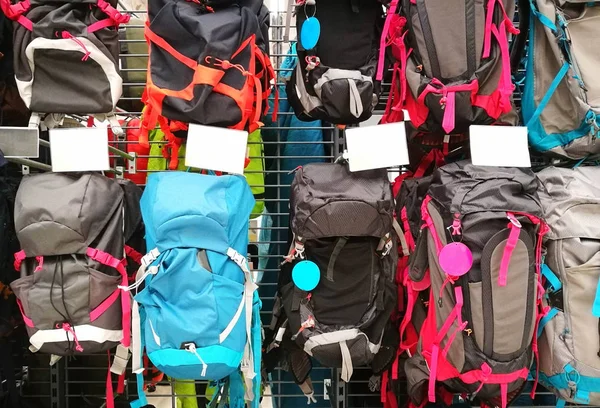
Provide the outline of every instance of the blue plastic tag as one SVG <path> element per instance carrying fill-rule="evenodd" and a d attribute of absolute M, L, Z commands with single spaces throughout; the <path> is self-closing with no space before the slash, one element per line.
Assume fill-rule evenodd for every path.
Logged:
<path fill-rule="evenodd" d="M 304 291 L 312 291 L 318 284 L 320 280 L 320 271 L 318 266 L 314 262 L 305 260 L 300 262 L 295 265 L 292 271 L 292 279 L 295 285 L 300 289 Z"/>
<path fill-rule="evenodd" d="M 308 17 L 302 25 L 300 36 L 300 42 L 302 46 L 305 50 L 311 50 L 316 46 L 320 36 L 320 23 L 318 19 L 314 17 Z"/>

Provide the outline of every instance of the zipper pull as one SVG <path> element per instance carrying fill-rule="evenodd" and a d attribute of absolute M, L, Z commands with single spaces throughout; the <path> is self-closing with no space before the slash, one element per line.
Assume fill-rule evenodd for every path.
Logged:
<path fill-rule="evenodd" d="M 458 235 L 462 235 L 462 226 L 459 213 L 455 213 L 453 222 L 450 228 L 452 229 L 451 234 L 451 235 L 455 236 Z"/>
<path fill-rule="evenodd" d="M 201 357 L 198 353 L 196 347 L 194 343 L 188 343 L 184 344 L 184 349 L 189 352 L 195 355 L 201 363 L 202 365 L 202 369 L 201 376 L 204 377 L 206 376 L 208 366 Z"/>
<path fill-rule="evenodd" d="M 311 328 L 315 326 L 315 322 L 313 316 L 308 316 L 307 321 L 303 322 L 300 328 L 296 334 L 291 337 L 291 341 L 295 341 L 298 336 L 302 333 L 302 331 L 308 328 Z"/>

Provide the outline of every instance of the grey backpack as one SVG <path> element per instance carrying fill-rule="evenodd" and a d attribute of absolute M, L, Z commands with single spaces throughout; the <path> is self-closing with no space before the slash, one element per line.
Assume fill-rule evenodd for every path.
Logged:
<path fill-rule="evenodd" d="M 537 174 L 540 181 L 539 194 L 550 230 L 543 241 L 546 252 L 543 268 L 546 291 L 544 299 L 546 314 L 542 319 L 538 330 L 539 340 L 539 359 L 540 382 L 555 393 L 560 400 L 580 404 L 600 405 L 600 294 L 599 290 L 600 272 L 600 181 L 600 167 L 583 167 L 572 169 L 550 167 Z"/>
<path fill-rule="evenodd" d="M 384 48 L 388 45 L 395 60 L 391 90 L 383 122 L 398 121 L 398 112 L 407 109 L 412 124 L 420 131 L 440 134 L 467 133 L 471 124 L 490 125 L 512 111 L 512 95 L 514 88 L 512 84 L 508 36 L 519 32 L 513 27 L 512 21 L 515 5 L 515 0 L 494 0 L 488 1 L 462 0 L 429 1 L 419 0 L 393 0 L 391 4 L 382 36 L 377 80 L 382 80 L 385 65 Z"/>
<path fill-rule="evenodd" d="M 272 328 L 282 327 L 270 349 L 283 342 L 284 363 L 291 371 L 296 381 L 308 396 L 313 391 L 306 388 L 311 365 L 309 356 L 314 357 L 322 366 L 341 369 L 342 379 L 348 382 L 355 368 L 369 364 L 375 373 L 382 372 L 395 356 L 396 347 L 383 340 L 391 313 L 396 307 L 397 291 L 394 281 L 397 258 L 396 240 L 393 234 L 393 202 L 390 182 L 385 169 L 351 173 L 346 164 L 308 164 L 297 171 L 292 186 L 290 202 L 290 221 L 293 239 L 288 257 L 282 265 L 279 282 L 279 307 L 274 308 L 275 320 Z M 319 268 L 320 280 L 314 289 L 306 291 L 297 286 L 294 269 L 303 261 L 313 261 Z"/>
<path fill-rule="evenodd" d="M 410 259 L 407 288 L 409 303 L 404 319 L 413 323 L 419 334 L 417 348 L 405 365 L 409 396 L 415 405 L 444 400 L 448 392 L 464 394 L 477 398 L 485 406 L 506 408 L 525 386 L 536 351 L 535 327 L 540 313 L 539 270 L 536 265 L 541 257 L 540 244 L 545 228 L 537 192 L 537 182 L 533 171 L 526 169 L 475 166 L 466 161 L 444 165 L 436 170 L 421 208 L 422 228 Z M 426 310 L 427 318 L 422 322 L 422 309 Z"/>
<path fill-rule="evenodd" d="M 107 350 L 121 343 L 129 347 L 130 313 L 130 298 L 128 292 L 123 292 L 120 287 L 127 287 L 128 283 L 124 258 L 124 193 L 118 182 L 97 174 L 70 174 L 49 173 L 24 177 L 17 193 L 15 205 L 15 228 L 22 250 L 15 255 L 15 267 L 22 275 L 11 284 L 23 316 L 33 350 L 59 355 L 87 354 Z"/>
<path fill-rule="evenodd" d="M 528 58 L 526 64 L 526 74 L 522 105 L 523 118 L 527 125 L 530 144 L 537 150 L 551 155 L 579 159 L 600 154 L 600 143 L 595 143 L 600 134 L 600 77 L 597 72 L 600 61 L 598 46 L 600 39 L 600 2 L 580 0 L 536 0 L 530 2 L 531 9 Z"/>

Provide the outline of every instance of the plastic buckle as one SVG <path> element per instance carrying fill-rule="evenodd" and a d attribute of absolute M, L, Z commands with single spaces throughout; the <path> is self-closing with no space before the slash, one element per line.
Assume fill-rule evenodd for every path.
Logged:
<path fill-rule="evenodd" d="M 160 253 L 159 249 L 157 248 L 152 249 L 152 250 L 142 257 L 141 261 L 142 265 L 146 268 L 147 267 L 159 257 Z"/>
<path fill-rule="evenodd" d="M 113 363 L 110 368 L 110 371 L 115 374 L 120 375 L 124 373 L 126 369 L 130 356 L 129 349 L 121 344 L 119 344 L 116 351 L 114 358 Z"/>
<path fill-rule="evenodd" d="M 564 312 L 564 305 L 563 292 L 562 288 L 559 290 L 547 293 L 548 304 L 553 308 L 557 309 L 562 312 Z"/>
<path fill-rule="evenodd" d="M 12 5 L 8 8 L 7 17 L 13 19 L 21 16 L 30 9 L 30 5 L 29 2 L 23 1 L 20 2 Z"/>

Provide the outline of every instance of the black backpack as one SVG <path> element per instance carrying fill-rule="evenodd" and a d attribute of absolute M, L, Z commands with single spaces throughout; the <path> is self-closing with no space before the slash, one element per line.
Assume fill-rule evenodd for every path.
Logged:
<path fill-rule="evenodd" d="M 370 118 L 379 98 L 381 84 L 375 80 L 378 60 L 378 49 L 383 17 L 383 9 L 381 4 L 375 0 L 316 0 L 316 5 L 304 4 L 296 7 L 297 31 L 300 39 L 304 22 L 313 15 L 317 18 L 320 24 L 320 36 L 316 46 L 309 50 L 303 48 L 302 41 L 298 41 L 297 50 L 299 61 L 287 86 L 287 93 L 290 103 L 299 119 L 305 121 L 323 120 L 335 124 L 357 124 Z"/>
<path fill-rule="evenodd" d="M 312 397 L 312 388 L 308 377 L 311 369 L 310 355 L 323 366 L 342 369 L 342 378 L 348 382 L 355 367 L 370 365 L 376 375 L 388 368 L 396 354 L 396 347 L 383 337 L 390 317 L 396 305 L 396 287 L 393 281 L 397 263 L 396 242 L 392 225 L 393 202 L 391 188 L 385 169 L 351 173 L 346 165 L 318 163 L 307 165 L 298 170 L 292 183 L 290 224 L 294 238 L 290 253 L 281 268 L 277 303 L 274 309 L 273 333 L 285 331 L 284 337 L 276 334 L 269 350 L 282 351 L 283 364 L 289 368 L 295 380 L 307 396 Z M 304 259 L 314 262 L 320 270 L 320 281 L 311 292 L 302 291 L 292 280 L 293 268 Z"/>

